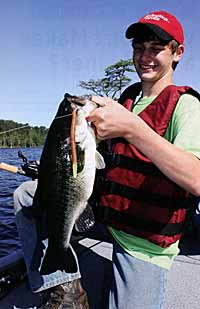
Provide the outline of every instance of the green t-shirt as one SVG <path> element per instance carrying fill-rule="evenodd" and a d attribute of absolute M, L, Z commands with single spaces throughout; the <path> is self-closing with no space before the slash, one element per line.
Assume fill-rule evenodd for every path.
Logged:
<path fill-rule="evenodd" d="M 192 153 L 200 159 L 200 132 L 199 128 L 200 110 L 200 103 L 198 99 L 188 94 L 183 94 L 180 98 L 176 106 L 164 137 L 166 139 L 170 142 L 187 151 Z M 178 241 L 166 248 L 163 248 L 145 239 L 131 235 L 113 228 L 109 227 L 111 233 L 115 239 L 123 248 L 127 252 L 131 255 L 137 258 L 157 265 L 166 269 L 170 269 L 173 259 L 179 254 Z M 139 100 L 133 109 L 134 113 L 138 114 L 152 102 L 155 97 L 144 97 Z"/>

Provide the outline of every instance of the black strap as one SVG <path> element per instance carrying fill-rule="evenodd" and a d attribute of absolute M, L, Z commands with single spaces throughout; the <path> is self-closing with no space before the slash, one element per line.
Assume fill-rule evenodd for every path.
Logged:
<path fill-rule="evenodd" d="M 126 156 L 119 154 L 104 152 L 103 155 L 106 166 L 108 169 L 112 167 L 118 167 L 130 170 L 135 172 L 139 172 L 143 174 L 143 175 L 160 176 L 164 177 L 163 173 L 154 165 L 150 163 L 139 160 L 136 160 Z"/>
<path fill-rule="evenodd" d="M 143 230 L 147 232 L 163 235 L 169 236 L 173 236 L 182 232 L 184 226 L 184 222 L 176 223 L 167 223 L 169 224 L 156 222 L 142 220 L 142 219 L 131 215 L 126 213 L 119 212 L 113 209 L 106 207 L 101 206 L 94 209 L 95 216 L 106 222 L 111 225 L 113 224 L 110 222 L 114 222 L 117 224 L 130 226 L 132 230 Z M 109 222 L 109 217 L 112 220 Z"/>
<path fill-rule="evenodd" d="M 186 93 L 191 95 L 195 97 L 200 101 L 200 95 L 197 91 L 192 88 L 189 88 L 186 92 Z"/>
<path fill-rule="evenodd" d="M 147 193 L 147 192 L 140 189 L 140 190 L 135 189 L 135 188 L 123 185 L 106 180 L 104 183 L 104 186 L 106 190 L 107 194 L 112 194 L 124 197 L 130 200 L 145 202 L 156 207 L 162 208 L 173 209 L 183 209 L 187 208 L 187 206 L 192 204 L 193 200 L 193 199 L 192 195 L 190 198 L 180 197 L 175 198 L 167 196 L 161 195 L 158 193 Z"/>
<path fill-rule="evenodd" d="M 135 101 L 136 97 L 140 94 L 141 90 L 141 84 L 142 83 L 138 82 L 136 83 L 135 83 L 126 88 L 121 95 L 118 101 L 120 104 L 124 104 L 124 103 L 126 99 L 130 99 L 134 101 Z"/>

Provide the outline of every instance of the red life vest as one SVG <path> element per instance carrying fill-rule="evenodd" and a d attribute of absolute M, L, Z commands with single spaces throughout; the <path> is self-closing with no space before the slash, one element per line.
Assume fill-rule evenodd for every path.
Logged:
<path fill-rule="evenodd" d="M 97 207 L 94 207 L 96 218 L 105 224 L 128 233 L 148 240 L 162 247 L 167 247 L 178 240 L 182 234 L 186 213 L 186 208 L 194 202 L 195 198 L 169 179 L 142 153 L 131 144 L 122 138 L 117 138 L 108 141 L 103 153 L 106 163 L 106 168 L 104 172 L 103 179 L 100 183 L 100 190 L 95 196 L 99 194 L 100 198 Z M 163 90 L 150 105 L 145 108 L 139 115 L 158 135 L 164 136 L 173 113 L 180 96 L 186 92 L 198 97 L 198 94 L 191 88 L 186 86 L 180 87 L 170 85 Z M 131 86 L 122 94 L 121 102 L 128 110 L 132 110 L 133 103 L 141 88 L 139 83 Z M 97 191 L 99 190 L 98 173 L 97 175 Z"/>

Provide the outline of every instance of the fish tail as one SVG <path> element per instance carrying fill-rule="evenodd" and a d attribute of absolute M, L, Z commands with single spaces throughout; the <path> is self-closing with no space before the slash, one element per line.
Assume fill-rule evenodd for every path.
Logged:
<path fill-rule="evenodd" d="M 77 272 L 77 264 L 73 253 L 70 247 L 66 248 L 56 248 L 48 247 L 40 270 L 41 275 L 46 275 L 57 271 L 58 270 L 65 271 L 69 273 L 73 273 Z"/>

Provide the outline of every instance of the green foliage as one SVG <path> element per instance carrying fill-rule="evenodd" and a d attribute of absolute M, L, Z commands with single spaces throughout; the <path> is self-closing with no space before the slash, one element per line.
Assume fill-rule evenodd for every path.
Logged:
<path fill-rule="evenodd" d="M 86 82 L 84 81 L 80 81 L 79 86 L 83 88 L 91 91 L 97 95 L 102 96 L 108 96 L 114 98 L 112 99 L 117 99 L 121 94 L 122 89 L 128 85 L 130 83 L 131 79 L 127 76 L 124 74 L 127 72 L 136 72 L 134 71 L 132 58 L 127 60 L 121 60 L 112 65 L 109 66 L 105 68 L 104 73 L 105 71 L 105 77 L 101 79 L 93 80 L 95 79 L 90 79 L 90 80 Z"/>
<path fill-rule="evenodd" d="M 0 119 L 0 148 L 24 147 L 33 147 L 42 146 L 44 143 L 48 130 L 46 127 L 42 126 L 39 127 L 37 126 L 32 127 L 27 124 L 23 124 L 10 120 L 4 120 Z"/>

